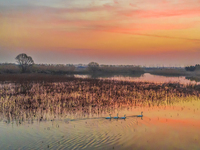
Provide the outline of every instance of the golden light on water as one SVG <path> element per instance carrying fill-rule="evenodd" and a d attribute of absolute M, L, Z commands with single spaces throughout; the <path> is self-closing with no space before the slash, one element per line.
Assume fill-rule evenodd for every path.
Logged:
<path fill-rule="evenodd" d="M 2 97 L 0 103 L 0 127 L 1 134 L 4 138 L 0 139 L 2 144 L 0 146 L 1 149 L 13 149 L 13 147 L 25 149 L 33 147 L 43 149 L 49 148 L 54 149 L 60 148 L 79 149 L 134 149 L 144 149 L 148 148 L 153 149 L 161 149 L 164 145 L 166 149 L 182 148 L 180 149 L 199 149 L 200 134 L 199 129 L 200 125 L 199 116 L 200 106 L 198 94 L 198 90 L 191 92 L 189 89 L 191 85 L 183 85 L 175 83 L 165 83 L 161 84 L 140 82 L 125 82 L 113 80 L 97 80 L 69 78 L 67 82 L 37 82 L 7 83 L 1 84 L 1 93 Z M 110 113 L 112 117 L 117 116 L 117 112 L 120 118 L 126 114 L 126 119 L 105 119 Z M 141 113 L 143 111 L 143 117 L 135 117 Z M 185 91 L 185 87 L 189 88 Z M 164 84 L 164 87 L 159 86 Z M 197 87 L 199 85 L 192 85 Z"/>

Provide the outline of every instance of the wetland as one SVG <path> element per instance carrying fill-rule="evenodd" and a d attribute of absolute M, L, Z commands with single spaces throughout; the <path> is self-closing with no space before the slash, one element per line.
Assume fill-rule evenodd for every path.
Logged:
<path fill-rule="evenodd" d="M 149 149 L 200 149 L 200 122 L 199 118 L 200 110 L 200 87 L 198 84 L 174 82 L 162 82 L 122 80 L 122 78 L 114 79 L 97 79 L 51 76 L 46 76 L 38 78 L 31 76 L 25 77 L 19 79 L 1 82 L 0 89 L 0 135 L 0 149 L 92 149 Z M 113 118 L 118 113 L 120 118 L 126 114 L 126 119 L 105 119 L 110 113 Z M 140 115 L 143 111 L 143 117 L 135 117 L 135 115 Z"/>

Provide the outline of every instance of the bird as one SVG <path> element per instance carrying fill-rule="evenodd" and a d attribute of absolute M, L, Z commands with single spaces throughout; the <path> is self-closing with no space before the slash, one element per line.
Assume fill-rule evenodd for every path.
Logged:
<path fill-rule="evenodd" d="M 137 115 L 137 117 L 143 117 L 143 112 L 142 110 L 141 115 Z"/>
<path fill-rule="evenodd" d="M 125 117 L 120 117 L 120 119 L 126 119 L 126 115 L 123 116 Z"/>
<path fill-rule="evenodd" d="M 110 117 L 106 117 L 105 119 L 111 119 L 111 113 L 110 115 L 109 113 Z"/>
<path fill-rule="evenodd" d="M 118 119 L 119 117 L 118 118 L 118 114 L 117 112 L 117 117 L 114 117 L 114 119 Z"/>

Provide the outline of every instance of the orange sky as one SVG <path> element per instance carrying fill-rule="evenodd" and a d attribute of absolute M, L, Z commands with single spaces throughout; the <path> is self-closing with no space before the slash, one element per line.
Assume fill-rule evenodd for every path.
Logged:
<path fill-rule="evenodd" d="M 38 0 L 34 1 L 26 0 L 0 0 L 0 58 L 1 62 L 15 62 L 14 58 L 20 53 L 24 52 L 33 57 L 36 63 L 88 63 L 95 60 L 101 64 L 126 64 L 149 65 L 172 65 L 181 66 L 199 63 L 200 57 L 200 0 L 121 0 L 101 0 L 97 1 L 91 0 L 64 0 Z"/>

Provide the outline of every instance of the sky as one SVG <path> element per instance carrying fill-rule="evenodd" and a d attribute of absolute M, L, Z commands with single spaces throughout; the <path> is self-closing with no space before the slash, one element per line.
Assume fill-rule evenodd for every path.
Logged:
<path fill-rule="evenodd" d="M 0 0 L 0 63 L 9 62 L 16 62 L 15 57 L 21 53 L 25 53 L 33 58 L 35 63 L 81 64 L 87 64 L 92 61 L 98 62 L 100 64 L 114 64 L 131 65 L 154 66 L 182 66 L 200 64 L 200 0 L 33 0 Z"/>

